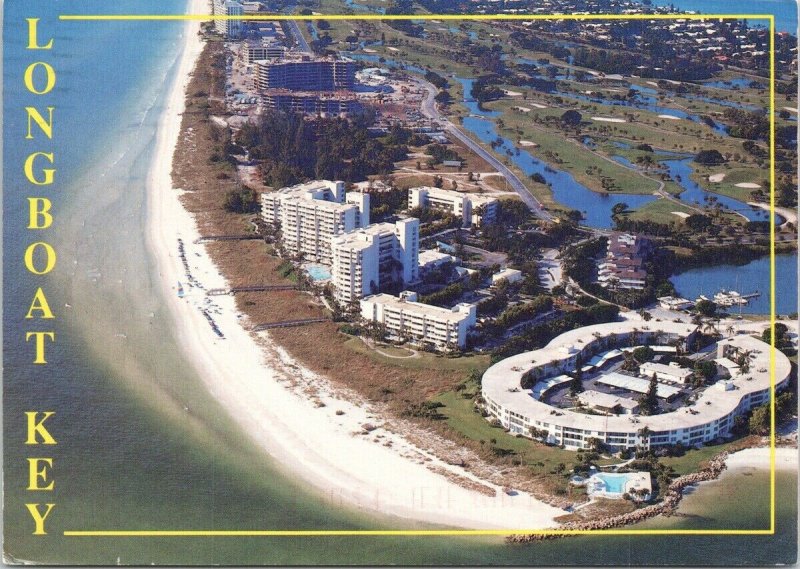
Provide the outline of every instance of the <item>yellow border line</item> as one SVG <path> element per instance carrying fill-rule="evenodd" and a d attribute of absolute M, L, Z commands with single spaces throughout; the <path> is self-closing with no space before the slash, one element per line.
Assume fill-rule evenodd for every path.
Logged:
<path fill-rule="evenodd" d="M 305 15 L 279 14 L 228 15 L 194 14 L 63 14 L 58 16 L 58 20 L 71 21 L 103 21 L 126 20 L 166 21 L 181 20 L 257 20 L 280 21 L 288 20 L 311 21 L 323 19 L 332 21 L 337 20 L 472 20 L 480 21 L 493 20 L 516 20 L 520 21 L 547 20 L 672 20 L 680 19 L 697 20 L 726 19 L 758 19 L 769 20 L 774 23 L 774 15 L 768 14 L 532 14 L 528 15 L 518 14 L 480 14 L 472 15 L 450 14 L 404 14 L 400 15 L 372 14 L 335 14 L 331 15 L 325 14 Z"/>
<path fill-rule="evenodd" d="M 64 21 L 133 21 L 228 20 L 340 20 L 516 20 L 521 21 L 544 20 L 695 20 L 728 19 L 767 20 L 769 24 L 770 48 L 770 93 L 769 97 L 770 117 L 770 316 L 771 343 L 770 362 L 770 528 L 765 530 L 719 529 L 617 529 L 595 530 L 524 529 L 492 530 L 64 530 L 63 535 L 69 537 L 313 537 L 336 536 L 474 536 L 547 535 L 557 536 L 582 535 L 774 535 L 776 530 L 775 365 L 776 278 L 775 261 L 775 14 L 545 14 L 525 15 L 518 14 L 468 15 L 455 14 L 383 15 L 379 14 L 329 15 L 269 15 L 265 14 L 235 16 L 198 14 L 132 15 L 94 14 L 90 15 L 59 15 L 58 19 Z"/>
<path fill-rule="evenodd" d="M 71 537 L 313 537 L 336 536 L 451 536 L 458 535 L 485 536 L 489 535 L 502 536 L 528 534 L 551 535 L 555 536 L 576 535 L 712 535 L 772 535 L 771 530 L 693 530 L 689 529 L 661 530 L 614 529 L 602 530 L 561 530 L 523 529 L 507 530 L 498 530 L 104 530 L 64 531 L 63 535 Z"/>
<path fill-rule="evenodd" d="M 770 296 L 770 412 L 770 501 L 771 505 L 770 518 L 770 528 L 774 533 L 776 525 L 776 470 L 775 466 L 776 458 L 775 446 L 776 442 L 776 401 L 775 380 L 776 370 L 775 349 L 776 292 L 775 241 L 775 85 L 776 81 L 775 62 L 775 20 L 773 15 L 770 21 L 770 118 L 769 122 L 770 130 L 769 142 L 770 156 Z"/>

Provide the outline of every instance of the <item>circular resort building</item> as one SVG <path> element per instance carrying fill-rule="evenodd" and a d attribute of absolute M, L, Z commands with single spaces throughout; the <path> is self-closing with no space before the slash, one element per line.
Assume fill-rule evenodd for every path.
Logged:
<path fill-rule="evenodd" d="M 736 417 L 769 400 L 771 351 L 774 355 L 776 390 L 787 385 L 791 369 L 788 357 L 750 335 L 739 335 L 705 346 L 697 358 L 715 362 L 718 379 L 710 385 L 694 380 L 694 371 L 672 360 L 682 360 L 697 345 L 698 327 L 686 323 L 622 321 L 580 328 L 562 334 L 541 349 L 512 356 L 493 365 L 482 376 L 482 395 L 488 420 L 497 421 L 511 432 L 574 450 L 593 447 L 597 440 L 613 450 L 636 446 L 655 447 L 680 444 L 692 446 L 729 435 Z M 639 398 L 648 391 L 654 375 L 657 380 L 658 414 L 644 415 L 639 414 Z M 632 371 L 629 355 L 627 371 L 617 371 L 627 352 L 648 345 L 647 353 L 654 359 L 668 362 L 649 361 Z M 576 374 L 584 391 L 575 397 L 568 393 Z"/>

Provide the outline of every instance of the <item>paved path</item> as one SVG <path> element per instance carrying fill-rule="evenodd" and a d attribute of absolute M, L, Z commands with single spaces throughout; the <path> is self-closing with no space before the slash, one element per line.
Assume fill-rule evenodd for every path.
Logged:
<path fill-rule="evenodd" d="M 374 341 L 368 339 L 363 337 L 359 337 L 365 345 L 369 348 L 373 350 L 377 353 L 385 357 L 393 359 L 400 359 L 419 358 L 420 356 L 419 351 L 409 348 L 403 348 L 409 350 L 410 354 L 405 356 L 393 355 L 383 351 L 376 345 Z"/>
<path fill-rule="evenodd" d="M 435 86 L 425 81 L 419 80 L 426 92 L 421 105 L 421 112 L 428 118 L 438 121 L 443 124 L 444 129 L 494 168 L 505 177 L 509 184 L 537 218 L 548 220 L 553 220 L 552 216 L 544 210 L 542 205 L 528 190 L 518 176 L 493 155 L 473 140 L 458 127 L 440 114 L 435 102 L 437 91 Z"/>
<path fill-rule="evenodd" d="M 292 35 L 295 37 L 298 46 L 298 50 L 306 52 L 311 54 L 312 51 L 309 45 L 301 31 L 298 24 L 297 20 L 286 20 L 287 27 Z"/>

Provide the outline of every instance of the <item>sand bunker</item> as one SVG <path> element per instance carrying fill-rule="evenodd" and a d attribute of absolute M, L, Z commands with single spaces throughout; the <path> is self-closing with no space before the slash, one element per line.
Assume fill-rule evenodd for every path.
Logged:
<path fill-rule="evenodd" d="M 761 185 L 755 183 L 747 182 L 741 182 L 743 183 L 739 183 L 735 184 L 735 186 L 740 188 L 757 189 L 761 188 Z"/>
<path fill-rule="evenodd" d="M 671 115 L 665 114 L 661 114 L 657 116 L 660 118 L 674 120 L 681 120 L 680 117 L 678 117 Z"/>
<path fill-rule="evenodd" d="M 683 219 L 689 218 L 690 214 L 683 212 L 673 211 L 671 213 Z"/>
<path fill-rule="evenodd" d="M 619 123 L 626 123 L 627 121 L 623 119 L 618 118 L 602 117 L 591 117 L 592 120 L 604 122 Z"/>
<path fill-rule="evenodd" d="M 726 173 L 716 173 L 718 174 L 709 175 L 708 180 L 713 183 L 718 183 L 723 181 L 726 175 Z"/>
<path fill-rule="evenodd" d="M 527 107 L 521 106 L 515 106 L 514 109 L 523 112 L 530 112 L 531 109 Z"/>
<path fill-rule="evenodd" d="M 536 143 L 531 141 L 525 140 L 520 140 L 519 144 L 522 146 L 529 147 L 535 147 L 540 146 Z"/>
<path fill-rule="evenodd" d="M 522 93 L 517 91 L 508 90 L 504 90 L 505 95 L 507 96 L 514 97 L 518 97 L 522 96 Z"/>

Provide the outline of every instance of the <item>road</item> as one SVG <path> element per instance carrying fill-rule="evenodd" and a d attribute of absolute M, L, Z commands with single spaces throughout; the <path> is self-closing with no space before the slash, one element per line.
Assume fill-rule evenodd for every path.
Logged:
<path fill-rule="evenodd" d="M 297 43 L 298 50 L 306 52 L 311 54 L 312 51 L 300 29 L 297 20 L 287 20 L 286 22 L 288 31 L 294 36 Z"/>
<path fill-rule="evenodd" d="M 548 220 L 552 220 L 553 216 L 546 212 L 541 204 L 528 190 L 518 176 L 514 173 L 492 154 L 486 150 L 446 118 L 439 113 L 434 99 L 437 93 L 436 87 L 430 83 L 420 80 L 420 84 L 424 87 L 426 93 L 421 105 L 421 112 L 428 118 L 440 122 L 445 130 L 479 156 L 506 178 L 509 184 L 537 218 Z"/>

